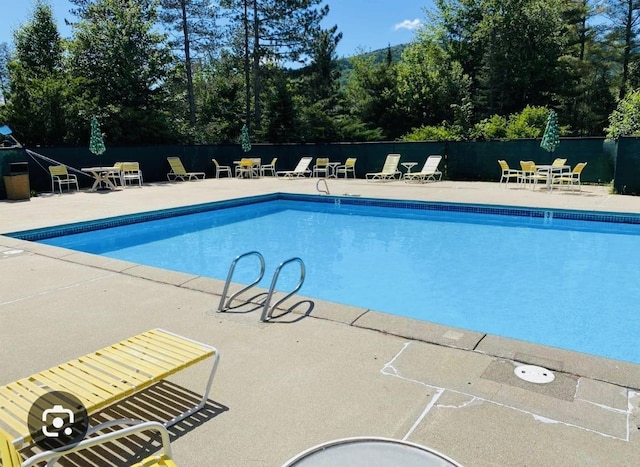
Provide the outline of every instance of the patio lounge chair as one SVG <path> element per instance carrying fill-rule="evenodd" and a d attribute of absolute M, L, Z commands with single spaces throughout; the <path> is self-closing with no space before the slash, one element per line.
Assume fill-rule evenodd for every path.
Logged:
<path fill-rule="evenodd" d="M 297 178 L 304 177 L 312 172 L 308 168 L 313 158 L 308 156 L 301 158 L 296 167 L 291 171 L 282 171 L 276 172 L 277 177 L 290 178 Z"/>
<path fill-rule="evenodd" d="M 219 178 L 221 174 L 226 173 L 228 177 L 232 177 L 232 171 L 230 166 L 220 166 L 216 159 L 212 159 L 212 161 L 215 167 L 215 178 Z"/>
<path fill-rule="evenodd" d="M 395 180 L 396 176 L 402 173 L 398 170 L 398 166 L 400 159 L 400 154 L 388 154 L 387 156 L 381 172 L 371 173 L 366 173 L 365 178 L 369 181 L 378 180 L 382 181 L 389 180 Z"/>
<path fill-rule="evenodd" d="M 187 172 L 182 163 L 180 157 L 167 157 L 167 161 L 170 163 L 171 171 L 167 175 L 168 181 L 174 181 L 178 179 L 182 180 L 203 179 L 205 178 L 205 172 Z"/>
<path fill-rule="evenodd" d="M 75 174 L 69 174 L 66 166 L 62 165 L 55 165 L 53 166 L 49 166 L 49 170 L 51 178 L 52 193 L 56 192 L 55 191 L 55 184 L 58 184 L 59 192 L 62 193 L 62 185 L 66 185 L 70 188 L 71 185 L 75 185 L 77 191 L 79 189 L 77 177 Z"/>
<path fill-rule="evenodd" d="M 425 162 L 424 166 L 420 172 L 412 173 L 408 173 L 403 176 L 406 182 L 414 181 L 421 182 L 426 182 L 430 180 L 434 181 L 441 180 L 442 176 L 442 172 L 438 170 L 438 166 L 443 156 L 437 155 L 430 155 Z"/>
<path fill-rule="evenodd" d="M 577 164 L 571 172 L 565 172 L 553 175 L 551 182 L 551 189 L 554 184 L 566 184 L 572 187 L 577 186 L 579 191 L 581 191 L 581 173 L 588 162 L 582 162 Z"/>
<path fill-rule="evenodd" d="M 86 355 L 0 387 L 0 419 L 11 443 L 18 448 L 34 439 L 28 423 L 30 409 L 42 394 L 61 388 L 77 397 L 89 416 L 93 415 L 108 406 L 119 402 L 182 370 L 204 361 L 212 362 L 204 393 L 197 405 L 188 408 L 180 406 L 182 413 L 163 423 L 166 428 L 170 427 L 199 411 L 206 405 L 219 360 L 219 352 L 212 346 L 160 329 L 154 329 L 124 340 Z M 110 420 L 89 430 L 94 432 L 117 423 L 131 424 L 131 418 Z M 143 409 L 148 415 L 154 411 Z"/>
<path fill-rule="evenodd" d="M 355 158 L 348 158 L 344 165 L 337 165 L 335 173 L 338 178 L 340 174 L 344 174 L 345 178 L 348 178 L 348 174 L 351 173 L 355 179 L 355 166 L 357 159 Z"/>
<path fill-rule="evenodd" d="M 169 433 L 162 423 L 152 421 L 138 424 L 90 438 L 86 438 L 76 445 L 68 449 L 41 452 L 27 459 L 23 463 L 20 455 L 12 443 L 9 434 L 0 429 L 0 459 L 5 467 L 28 467 L 37 465 L 50 460 L 66 456 L 72 453 L 102 445 L 127 436 L 149 431 L 154 431 L 160 434 L 162 445 L 162 454 L 154 454 L 137 463 L 132 467 L 162 466 L 175 467 L 175 463 L 172 458 Z"/>

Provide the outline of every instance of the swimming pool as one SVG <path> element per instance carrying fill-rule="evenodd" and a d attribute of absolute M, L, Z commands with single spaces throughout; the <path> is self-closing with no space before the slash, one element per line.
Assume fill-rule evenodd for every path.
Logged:
<path fill-rule="evenodd" d="M 640 289 L 636 284 L 640 266 L 640 250 L 636 247 L 640 233 L 640 219 L 629 215 L 465 205 L 278 194 L 116 219 L 16 234 L 21 238 L 188 273 L 224 279 L 234 256 L 253 249 L 264 253 L 268 268 L 262 286 L 267 287 L 277 263 L 296 255 L 304 259 L 308 277 L 300 293 L 313 297 L 462 328 L 639 363 L 640 351 L 636 344 L 640 323 L 632 314 L 640 298 Z M 238 282 L 249 283 L 257 273 L 250 261 L 237 267 Z M 298 271 L 285 269 L 280 286 L 284 291 L 297 281 Z"/>

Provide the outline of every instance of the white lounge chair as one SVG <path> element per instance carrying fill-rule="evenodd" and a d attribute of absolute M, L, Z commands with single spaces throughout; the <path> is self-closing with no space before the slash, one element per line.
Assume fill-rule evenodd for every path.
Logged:
<path fill-rule="evenodd" d="M 401 173 L 398 169 L 398 165 L 400 160 L 400 154 L 388 154 L 381 172 L 371 173 L 366 173 L 365 178 L 369 181 L 378 180 L 382 181 L 389 180 L 395 180 L 396 175 L 401 175 Z"/>
<path fill-rule="evenodd" d="M 304 177 L 312 172 L 308 168 L 312 160 L 312 157 L 302 157 L 295 168 L 291 171 L 282 171 L 276 172 L 277 177 L 290 178 L 297 178 Z"/>
<path fill-rule="evenodd" d="M 438 166 L 443 156 L 437 155 L 430 155 L 427 159 L 421 171 L 413 173 L 408 173 L 404 175 L 404 180 L 407 182 L 413 181 L 420 182 L 426 182 L 430 180 L 434 181 L 441 180 L 442 176 L 442 172 L 438 170 Z"/>

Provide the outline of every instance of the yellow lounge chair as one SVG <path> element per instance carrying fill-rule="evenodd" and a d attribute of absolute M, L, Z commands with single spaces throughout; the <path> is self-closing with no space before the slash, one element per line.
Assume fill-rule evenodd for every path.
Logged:
<path fill-rule="evenodd" d="M 434 181 L 441 180 L 442 176 L 442 172 L 438 170 L 438 166 L 441 161 L 442 156 L 438 155 L 430 155 L 427 159 L 421 171 L 413 173 L 408 173 L 404 175 L 404 180 L 407 182 L 411 181 L 426 182 L 430 180 Z"/>
<path fill-rule="evenodd" d="M 282 171 L 276 172 L 277 177 L 290 178 L 297 178 L 304 177 L 312 172 L 308 168 L 313 158 L 307 156 L 301 158 L 294 170 L 290 171 Z"/>
<path fill-rule="evenodd" d="M 387 156 L 381 172 L 371 173 L 366 173 L 365 178 L 369 181 L 378 180 L 382 181 L 389 180 L 395 180 L 396 175 L 401 175 L 401 173 L 398 169 L 398 165 L 400 160 L 400 154 L 388 154 Z"/>
<path fill-rule="evenodd" d="M 175 467 L 176 465 L 172 458 L 170 438 L 166 428 L 160 422 L 146 422 L 97 436 L 85 439 L 76 445 L 66 450 L 45 451 L 30 457 L 23 462 L 19 453 L 11 441 L 9 436 L 4 430 L 0 429 L 0 457 L 3 467 L 30 467 L 80 451 L 104 444 L 130 435 L 137 434 L 147 431 L 154 431 L 160 433 L 162 444 L 162 453 L 151 455 L 132 467 L 143 467 L 160 466 Z"/>
<path fill-rule="evenodd" d="M 174 181 L 178 179 L 183 180 L 187 179 L 190 180 L 194 179 L 205 178 L 205 172 L 187 172 L 182 163 L 180 157 L 167 157 L 167 161 L 170 163 L 171 171 L 167 175 L 168 181 Z"/>
<path fill-rule="evenodd" d="M 197 412 L 205 407 L 219 360 L 219 353 L 216 348 L 161 329 L 153 329 L 68 362 L 0 387 L 0 419 L 16 447 L 33 440 L 27 423 L 29 410 L 39 397 L 52 391 L 63 390 L 76 396 L 89 415 L 93 414 L 134 394 L 186 368 L 209 359 L 213 360 L 203 396 L 197 405 L 165 422 L 165 426 L 169 427 Z"/>
<path fill-rule="evenodd" d="M 49 170 L 51 178 L 52 193 L 56 192 L 55 191 L 55 184 L 58 183 L 59 192 L 62 193 L 62 185 L 66 185 L 70 188 L 71 185 L 75 185 L 77 191 L 79 189 L 77 177 L 75 174 L 69 174 L 66 166 L 62 165 L 56 165 L 54 166 L 49 166 Z"/>

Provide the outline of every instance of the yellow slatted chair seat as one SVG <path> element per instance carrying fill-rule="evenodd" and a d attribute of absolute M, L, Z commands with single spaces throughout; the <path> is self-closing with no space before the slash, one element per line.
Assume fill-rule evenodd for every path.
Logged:
<path fill-rule="evenodd" d="M 0 460 L 3 467 L 20 467 L 22 464 L 21 458 L 18 452 L 14 446 L 11 441 L 10 435 L 5 431 L 0 428 Z"/>

